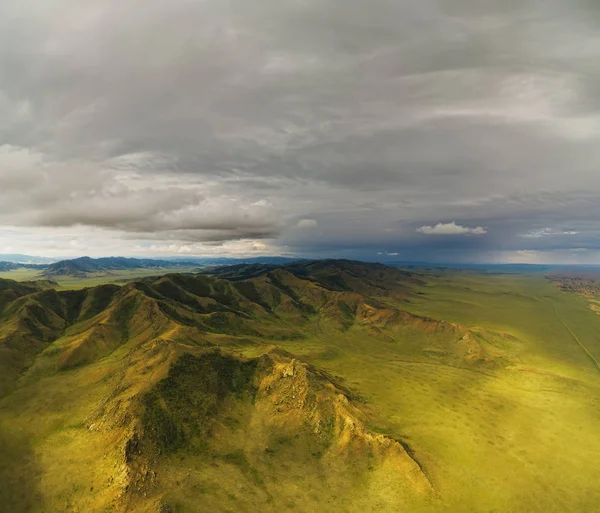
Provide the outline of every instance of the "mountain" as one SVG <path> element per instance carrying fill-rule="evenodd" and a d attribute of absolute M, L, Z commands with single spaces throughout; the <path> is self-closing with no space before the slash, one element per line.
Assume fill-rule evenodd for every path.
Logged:
<path fill-rule="evenodd" d="M 232 281 L 238 281 L 256 277 L 261 275 L 267 272 L 282 268 L 282 264 L 272 264 L 254 263 L 250 264 L 240 263 L 242 264 L 218 265 L 208 265 L 198 271 L 201 274 L 209 275 Z"/>
<path fill-rule="evenodd" d="M 599 498 L 594 486 L 596 478 L 598 376 L 581 349 L 568 338 L 555 345 L 558 321 L 543 317 L 544 340 L 530 339 L 528 333 L 540 312 L 555 314 L 537 297 L 563 297 L 543 278 L 532 297 L 526 295 L 530 281 L 504 283 L 487 274 L 480 284 L 471 276 L 433 278 L 381 265 L 342 260 L 296 262 L 282 266 L 233 266 L 212 270 L 220 276 L 177 274 L 146 278 L 123 286 L 109 285 L 74 291 L 57 291 L 40 284 L 0 280 L 0 483 L 0 504 L 8 511 L 164 512 L 187 511 L 481 511 L 489 505 L 499 511 L 534 510 L 543 490 L 564 510 L 584 511 Z M 481 324 L 445 320 L 440 312 L 452 302 L 470 315 L 477 310 Z M 511 319 L 524 315 L 523 327 L 512 331 L 503 306 L 506 293 L 519 304 Z M 502 318 L 499 330 L 473 298 L 479 286 L 491 313 Z M 553 449 L 553 441 L 577 428 L 565 455 Z M 575 472 L 585 472 L 588 480 L 566 493 L 557 485 L 574 486 Z M 569 318 L 596 319 L 592 310 L 574 310 Z M 436 317 L 414 311 L 420 308 L 438 309 Z M 531 498 L 519 494 L 524 484 L 533 488 Z M 556 461 L 556 474 L 541 471 Z M 570 415 L 559 415 L 560 405 L 570 409 Z"/>
<path fill-rule="evenodd" d="M 60 445 L 71 460 L 66 469 L 75 471 L 74 462 L 82 466 L 72 475 L 83 484 L 79 494 L 70 492 L 72 503 L 89 512 L 109 504 L 117 510 L 140 511 L 158 499 L 168 505 L 168 484 L 179 475 L 187 483 L 181 499 L 194 501 L 196 473 L 209 469 L 216 483 L 234 478 L 246 480 L 245 493 L 257 506 L 270 504 L 280 484 L 294 488 L 298 473 L 308 476 L 319 496 L 306 495 L 302 500 L 318 509 L 322 497 L 340 496 L 338 503 L 350 508 L 359 491 L 373 496 L 377 488 L 360 485 L 373 464 L 386 469 L 375 481 L 386 485 L 399 504 L 417 497 L 433 496 L 432 484 L 405 441 L 371 430 L 376 417 L 341 380 L 274 346 L 282 341 L 305 340 L 309 331 L 338 334 L 355 327 L 369 336 L 388 338 L 412 325 L 440 324 L 405 313 L 351 289 L 351 285 L 395 298 L 404 298 L 414 277 L 395 269 L 349 262 L 331 262 L 320 266 L 315 263 L 288 269 L 275 269 L 248 280 L 233 282 L 207 276 L 165 275 L 120 287 L 111 285 L 77 291 L 58 292 L 7 281 L 2 282 L 0 329 L 1 392 L 10 406 L 23 408 L 22 393 L 35 402 L 39 399 L 32 391 L 43 384 L 50 404 L 82 378 L 85 383 L 68 409 L 81 422 L 82 434 L 73 431 Z M 92 472 L 82 472 L 84 461 L 101 447 L 106 455 Z M 207 489 L 202 504 L 217 506 L 221 491 Z M 43 493 L 55 508 L 61 494 L 59 484 Z M 241 356 L 235 348 L 256 346 L 255 356 Z M 448 333 L 458 333 L 462 328 L 447 326 Z M 382 333 L 387 324 L 391 334 Z M 388 483 L 387 472 L 395 477 Z"/>
<path fill-rule="evenodd" d="M 5 272 L 5 271 L 9 271 L 17 269 L 21 267 L 22 266 L 16 263 L 12 262 L 10 262 L 0 261 L 0 271 Z"/>
<path fill-rule="evenodd" d="M 163 260 L 178 261 L 184 261 L 193 262 L 199 265 L 215 266 L 228 265 L 253 264 L 260 264 L 283 265 L 294 262 L 299 262 L 307 259 L 299 258 L 275 256 L 264 256 L 262 257 L 236 258 L 220 257 L 164 257 Z"/>
<path fill-rule="evenodd" d="M 0 261 L 5 262 L 9 262 L 25 264 L 49 264 L 57 261 L 56 259 L 44 257 L 34 256 L 19 254 L 0 254 Z"/>
<path fill-rule="evenodd" d="M 43 270 L 47 268 L 47 264 L 27 264 L 12 262 L 0 261 L 0 272 L 6 272 L 24 268 L 28 269 L 39 270 Z"/>
<path fill-rule="evenodd" d="M 150 269 L 155 271 L 160 269 L 171 270 L 183 269 L 188 270 L 203 266 L 238 265 L 252 264 L 257 265 L 285 265 L 298 260 L 281 257 L 260 257 L 245 259 L 217 258 L 198 258 L 184 259 L 180 258 L 148 259 L 117 257 L 94 258 L 86 257 L 56 261 L 39 257 L 29 257 L 25 255 L 0 255 L 0 271 L 9 271 L 21 268 L 39 269 L 44 277 L 51 280 L 55 278 L 66 277 L 85 278 L 97 273 L 103 273 L 107 274 L 116 271 Z M 6 261 L 1 259 L 6 256 Z"/>
<path fill-rule="evenodd" d="M 29 269 L 33 269 L 42 270 L 46 268 L 47 264 L 31 264 L 19 263 L 7 261 L 0 261 L 0 272 L 4 272 L 11 271 L 24 268 Z"/>
<path fill-rule="evenodd" d="M 392 271 L 396 277 L 400 277 L 410 283 L 418 283 L 418 280 L 414 280 L 411 273 L 379 263 L 369 263 L 339 259 L 330 259 L 326 260 L 305 260 L 282 264 L 259 263 L 213 266 L 208 266 L 200 270 L 199 274 L 206 274 L 232 281 L 238 281 L 256 277 L 278 269 L 284 270 L 298 276 L 338 289 L 351 289 L 352 285 L 345 281 L 349 279 L 365 280 L 378 283 L 375 288 L 384 288 L 386 280 Z"/>
<path fill-rule="evenodd" d="M 65 276 L 84 277 L 91 273 L 115 271 L 120 270 L 143 269 L 168 269 L 190 267 L 195 267 L 194 263 L 183 261 L 174 261 L 130 258 L 120 257 L 111 257 L 94 259 L 89 257 L 83 257 L 75 259 L 59 261 L 50 265 L 45 269 L 44 274 L 49 277 L 58 276 Z"/>

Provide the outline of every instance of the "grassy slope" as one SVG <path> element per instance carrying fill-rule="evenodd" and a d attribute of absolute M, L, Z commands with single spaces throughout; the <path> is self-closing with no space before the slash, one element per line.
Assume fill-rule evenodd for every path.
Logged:
<path fill-rule="evenodd" d="M 272 339 L 250 335 L 206 334 L 198 341 L 168 323 L 161 325 L 163 343 L 144 346 L 139 342 L 150 339 L 142 319 L 129 319 L 127 327 L 128 338 L 112 352 L 89 363 L 54 372 L 63 347 L 70 343 L 68 335 L 48 347 L 22 381 L 19 389 L 0 401 L 0 481 L 0 503 L 10 511 L 42 511 L 42 502 L 51 511 L 110 511 L 122 478 L 122 449 L 109 450 L 130 428 L 122 418 L 129 398 L 167 375 L 169 363 L 186 348 L 209 341 L 255 356 L 276 344 L 311 363 L 345 379 L 346 383 L 365 398 L 373 413 L 373 427 L 407 442 L 423 465 L 439 497 L 433 502 L 417 498 L 405 505 L 408 511 L 596 511 L 600 498 L 596 485 L 599 480 L 600 373 L 564 326 L 563 321 L 592 353 L 600 355 L 600 318 L 577 296 L 560 293 L 540 276 L 429 275 L 410 299 L 380 297 L 411 312 L 473 328 L 471 340 L 481 332 L 488 354 L 505 356 L 507 360 L 476 365 L 457 355 L 457 338 L 465 336 L 463 327 L 456 332 L 412 321 L 383 328 L 384 334 L 368 329 L 361 320 L 341 331 L 338 317 L 324 314 L 330 305 L 301 321 L 289 303 L 279 307 L 278 331 L 301 329 L 306 338 Z M 338 488 L 349 495 L 335 502 L 322 476 L 311 472 L 311 458 L 302 446 L 282 447 L 277 466 L 248 461 L 243 450 L 249 439 L 228 433 L 228 440 L 241 451 L 207 465 L 206 458 L 189 453 L 175 454 L 161 461 L 157 489 L 170 493 L 175 503 L 194 511 L 208 504 L 217 511 L 280 511 L 351 510 L 351 488 Z M 379 475 L 377 492 L 354 504 L 358 511 L 396 511 Z M 98 409 L 110 396 L 119 400 L 108 403 L 116 424 L 109 429 L 98 427 Z M 250 413 L 247 403 L 238 403 L 227 416 L 240 423 Z M 141 511 L 156 511 L 155 502 L 136 502 Z M 307 289 L 304 298 L 315 292 Z"/>

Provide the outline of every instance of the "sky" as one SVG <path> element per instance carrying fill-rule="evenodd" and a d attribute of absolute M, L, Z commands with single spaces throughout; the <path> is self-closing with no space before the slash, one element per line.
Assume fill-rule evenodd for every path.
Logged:
<path fill-rule="evenodd" d="M 444 262 L 600 263 L 600 4 L 595 0 L 116 0 L 3 0 L 0 4 L 0 253 L 22 253 L 56 257 L 124 255 L 129 256 L 244 256 L 277 255 Z"/>

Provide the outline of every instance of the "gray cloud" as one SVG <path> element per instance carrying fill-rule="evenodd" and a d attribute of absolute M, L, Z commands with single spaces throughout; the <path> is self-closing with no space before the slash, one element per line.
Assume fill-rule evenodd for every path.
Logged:
<path fill-rule="evenodd" d="M 5 0 L 0 7 L 0 223 L 14 229 L 2 240 L 34 252 L 42 233 L 58 239 L 68 234 L 84 242 L 71 250 L 100 253 L 122 245 L 122 252 L 255 251 L 354 256 L 434 259 L 525 258 L 534 254 L 563 255 L 597 250 L 600 183 L 600 101 L 596 93 L 600 84 L 600 12 L 590 0 L 473 1 L 342 0 L 278 2 L 159 0 L 93 3 L 65 1 Z M 485 227 L 485 237 L 424 237 L 424 232 L 445 231 L 443 218 L 466 230 Z"/>

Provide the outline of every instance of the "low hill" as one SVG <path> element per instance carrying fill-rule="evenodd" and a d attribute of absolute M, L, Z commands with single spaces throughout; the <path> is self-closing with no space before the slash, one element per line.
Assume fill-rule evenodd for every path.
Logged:
<path fill-rule="evenodd" d="M 529 294 L 543 294 L 516 282 L 505 290 L 521 287 L 515 301 L 530 321 L 511 330 L 510 321 L 490 322 L 506 305 L 501 282 L 470 282 L 459 289 L 446 277 L 432 278 L 377 264 L 332 260 L 214 270 L 222 276 L 169 274 L 119 286 L 108 285 L 75 291 L 54 291 L 45 283 L 19 283 L 0 279 L 0 486 L 0 503 L 8 511 L 162 512 L 189 511 L 483 511 L 550 511 L 554 501 L 564 510 L 586 511 L 599 498 L 596 489 L 597 414 L 595 401 L 600 385 L 596 370 L 566 332 L 563 346 L 554 343 L 561 322 L 550 320 L 543 342 L 531 337 L 528 328 L 547 305 Z M 578 427 L 565 455 L 551 449 L 552 443 Z M 484 302 L 469 296 L 484 297 L 491 310 L 479 312 L 480 325 L 469 321 L 467 315 Z M 454 300 L 463 322 L 445 317 L 443 308 Z M 577 472 L 585 472 L 590 484 L 576 479 Z M 553 288 L 544 288 L 543 297 L 552 299 Z"/>

